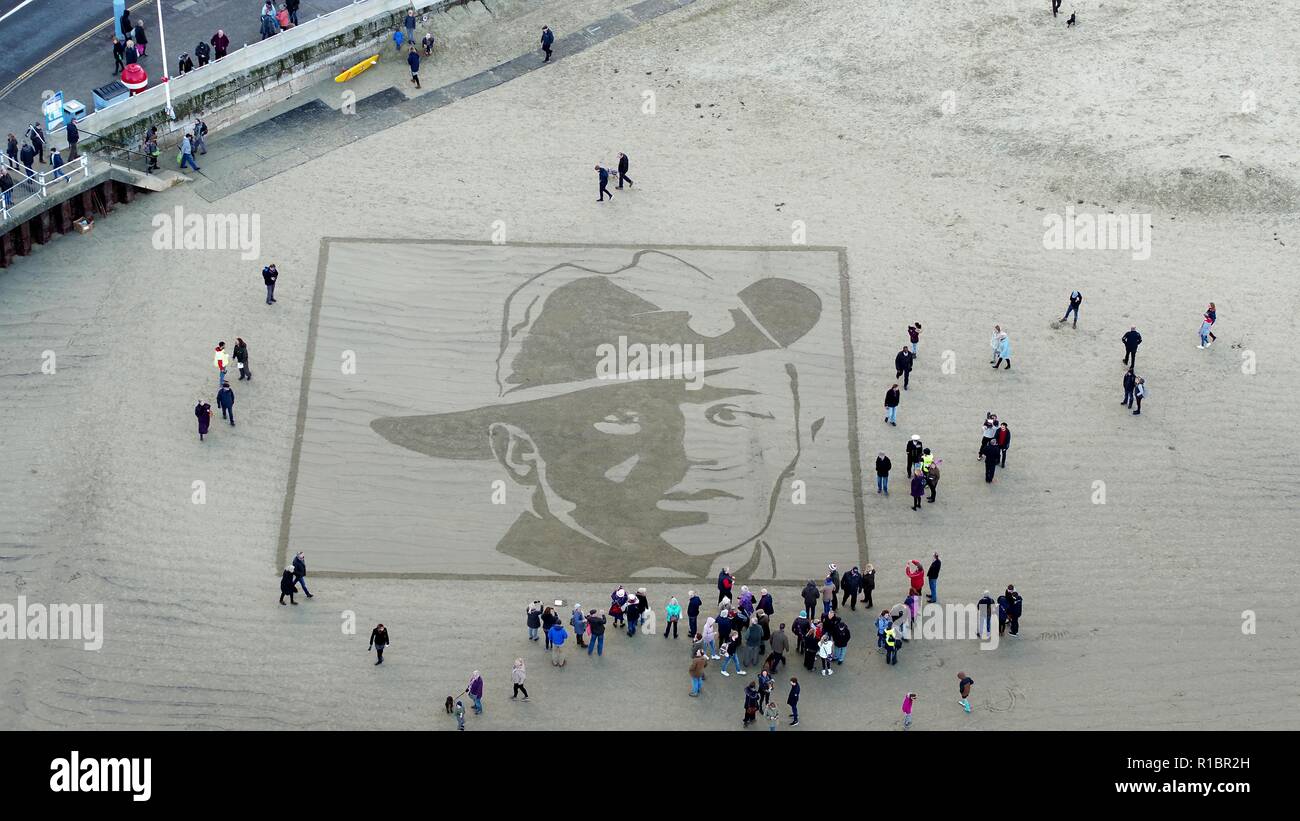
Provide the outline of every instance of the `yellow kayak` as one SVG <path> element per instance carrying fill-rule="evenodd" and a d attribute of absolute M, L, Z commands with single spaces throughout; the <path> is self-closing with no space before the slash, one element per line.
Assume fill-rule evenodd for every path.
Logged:
<path fill-rule="evenodd" d="M 336 82 L 341 83 L 351 79 L 376 64 L 379 58 L 379 54 L 375 54 L 334 77 Z"/>

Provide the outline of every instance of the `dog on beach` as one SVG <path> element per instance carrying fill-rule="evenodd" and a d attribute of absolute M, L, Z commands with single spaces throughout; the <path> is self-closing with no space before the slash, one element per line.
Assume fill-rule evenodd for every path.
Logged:
<path fill-rule="evenodd" d="M 447 714 L 452 714 L 454 707 L 454 701 L 453 696 L 448 695 L 446 699 L 445 705 L 445 709 Z"/>
<path fill-rule="evenodd" d="M 1072 27 L 1076 25 L 1077 21 L 1077 17 L 1076 13 L 1072 12 L 1070 16 L 1067 20 L 1067 27 Z"/>

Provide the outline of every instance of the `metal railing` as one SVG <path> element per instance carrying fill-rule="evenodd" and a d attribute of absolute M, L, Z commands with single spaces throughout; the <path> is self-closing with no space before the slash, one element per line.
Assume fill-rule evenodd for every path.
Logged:
<path fill-rule="evenodd" d="M 59 168 L 42 171 L 30 170 L 6 155 L 0 155 L 4 170 L 8 171 L 15 183 L 13 188 L 0 197 L 0 219 L 7 220 L 18 206 L 34 198 L 43 199 L 56 192 L 58 186 L 68 183 L 80 173 L 83 177 L 89 177 L 90 171 L 87 155 L 81 154 L 76 158 L 66 162 Z"/>

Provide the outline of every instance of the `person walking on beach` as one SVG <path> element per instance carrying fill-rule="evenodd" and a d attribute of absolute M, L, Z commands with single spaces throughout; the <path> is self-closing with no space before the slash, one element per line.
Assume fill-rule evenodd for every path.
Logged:
<path fill-rule="evenodd" d="M 708 617 L 703 627 L 701 634 L 703 649 L 708 657 L 716 660 L 721 658 L 718 649 L 718 629 L 715 617 Z"/>
<path fill-rule="evenodd" d="M 880 494 L 888 495 L 888 487 L 889 473 L 892 466 L 890 461 L 884 451 L 879 451 L 875 464 L 877 477 L 877 493 Z"/>
<path fill-rule="evenodd" d="M 596 165 L 595 169 L 598 174 L 599 187 L 598 196 L 598 202 L 603 202 L 607 195 L 612 202 L 612 195 L 607 188 L 609 176 L 609 170 L 600 165 Z"/>
<path fill-rule="evenodd" d="M 470 681 L 462 695 L 467 694 L 471 697 L 473 704 L 473 710 L 476 715 L 481 715 L 483 712 L 482 699 L 484 691 L 484 682 L 479 670 L 475 670 L 472 674 Z"/>
<path fill-rule="evenodd" d="M 266 304 L 269 305 L 277 301 L 274 296 L 275 285 L 278 278 L 278 270 L 275 264 L 271 263 L 263 268 L 262 273 L 267 291 Z"/>
<path fill-rule="evenodd" d="M 415 10 L 412 8 L 407 10 L 403 22 L 406 33 L 406 42 L 414 46 L 415 40 L 415 31 L 417 22 Z"/>
<path fill-rule="evenodd" d="M 416 49 L 412 40 L 412 44 L 409 48 L 407 60 L 411 76 L 411 81 L 417 89 L 421 88 L 419 76 L 420 62 L 420 56 Z"/>
<path fill-rule="evenodd" d="M 913 473 L 910 490 L 913 501 L 913 510 L 919 510 L 921 507 L 921 499 L 925 492 L 926 485 L 926 481 L 920 469 L 916 469 Z"/>
<path fill-rule="evenodd" d="M 695 652 L 688 669 L 692 684 L 691 690 L 689 696 L 694 697 L 698 697 L 702 689 L 704 673 L 708 663 L 708 660 L 703 650 Z"/>
<path fill-rule="evenodd" d="M 1008 333 L 1002 331 L 997 338 L 997 348 L 993 368 L 996 369 L 1005 361 L 1007 370 L 1011 368 L 1011 350 Z"/>
<path fill-rule="evenodd" d="M 542 62 L 549 62 L 552 55 L 552 45 L 554 41 L 554 34 L 547 26 L 543 26 L 540 41 L 542 50 L 545 54 L 545 58 Z"/>
<path fill-rule="evenodd" d="M 1062 4 L 1062 0 L 1052 0 L 1052 8 L 1053 18 L 1057 17 L 1058 12 Z"/>
<path fill-rule="evenodd" d="M 42 128 L 39 124 L 33 123 L 27 129 L 26 135 L 29 139 L 34 150 L 41 163 L 45 163 L 45 136 Z"/>
<path fill-rule="evenodd" d="M 523 693 L 525 703 L 531 699 L 525 686 L 526 674 L 526 665 L 522 658 L 517 658 L 514 662 L 511 679 L 512 681 L 512 694 L 511 699 L 517 699 L 520 692 Z"/>
<path fill-rule="evenodd" d="M 1073 290 L 1069 297 L 1069 301 L 1066 312 L 1060 321 L 1063 323 L 1073 312 L 1074 318 L 1072 327 L 1077 328 L 1078 314 L 1078 310 L 1083 298 L 1081 292 L 1077 290 Z"/>
<path fill-rule="evenodd" d="M 185 133 L 180 144 L 180 151 L 181 157 L 180 168 L 183 169 L 188 165 L 193 168 L 196 172 L 201 170 L 197 165 L 193 155 L 193 146 L 190 133 Z"/>
<path fill-rule="evenodd" d="M 633 186 L 633 181 L 627 174 L 629 167 L 629 159 L 624 153 L 620 152 L 617 166 L 618 178 L 618 183 L 616 187 L 621 190 L 626 182 L 629 188 Z"/>
<path fill-rule="evenodd" d="M 927 601 L 931 603 L 937 603 L 937 582 L 941 568 L 941 560 L 938 553 L 934 551 L 932 561 L 927 571 L 927 578 L 929 590 Z"/>
<path fill-rule="evenodd" d="M 216 397 L 218 405 L 221 410 L 223 420 L 228 418 L 230 425 L 235 427 L 235 422 L 233 413 L 234 395 L 233 389 L 227 383 L 223 383 Z"/>
<path fill-rule="evenodd" d="M 1212 343 L 1217 338 L 1212 330 L 1217 318 L 1217 312 L 1214 304 L 1212 301 L 1203 316 L 1203 319 L 1199 333 L 1200 337 L 1200 343 L 1197 348 L 1203 349 L 1209 347 Z"/>
<path fill-rule="evenodd" d="M 896 427 L 896 415 L 901 396 L 899 389 L 899 385 L 895 382 L 887 391 L 884 402 L 885 412 L 885 416 L 884 421 Z"/>
<path fill-rule="evenodd" d="M 790 682 L 790 690 L 787 697 L 787 704 L 790 708 L 792 721 L 790 726 L 796 726 L 799 724 L 798 711 L 798 706 L 800 695 L 800 686 L 797 677 L 791 677 Z"/>
<path fill-rule="evenodd" d="M 1006 455 L 1011 442 L 1011 435 L 1007 423 L 1001 421 L 994 438 L 1000 452 L 999 467 L 1006 468 Z"/>
<path fill-rule="evenodd" d="M 1124 398 L 1120 402 L 1130 409 L 1133 407 L 1136 379 L 1133 367 L 1129 366 L 1126 370 L 1123 379 Z"/>
<path fill-rule="evenodd" d="M 986 483 L 993 483 L 995 471 L 998 465 L 1001 454 L 1001 450 L 998 445 L 995 438 L 992 438 L 987 441 L 983 455 L 985 464 L 985 479 Z"/>
<path fill-rule="evenodd" d="M 666 622 L 663 636 L 667 639 L 670 629 L 674 639 L 678 639 L 678 626 L 681 616 L 681 607 L 676 597 L 671 597 L 665 608 L 665 618 Z"/>
<path fill-rule="evenodd" d="M 240 375 L 237 379 L 241 381 L 246 379 L 251 381 L 252 376 L 249 361 L 247 344 L 242 338 L 238 338 L 232 352 L 232 356 Z"/>
<path fill-rule="evenodd" d="M 740 656 L 742 644 L 738 631 L 732 630 L 724 640 L 723 655 L 723 661 L 721 675 L 725 677 L 729 676 L 727 669 L 733 661 L 738 675 L 745 675 L 746 671 L 742 669 Z"/>
<path fill-rule="evenodd" d="M 294 571 L 292 566 L 288 566 L 283 570 L 280 586 L 281 593 L 280 598 L 280 604 L 285 605 L 284 597 L 289 595 L 290 604 L 297 605 L 297 603 L 294 599 L 295 589 Z"/>
<path fill-rule="evenodd" d="M 229 39 L 222 29 L 218 29 L 209 42 L 214 50 L 214 59 L 219 61 L 227 55 L 229 46 Z"/>
<path fill-rule="evenodd" d="M 576 646 L 581 649 L 586 649 L 586 644 L 584 640 L 584 636 L 587 630 L 587 623 L 580 603 L 575 603 L 571 613 L 570 624 L 573 629 L 573 634 L 575 638 Z"/>
<path fill-rule="evenodd" d="M 908 327 L 908 332 L 911 349 L 914 359 L 917 354 L 919 339 L 922 328 L 921 323 L 916 322 Z"/>
<path fill-rule="evenodd" d="M 1133 412 L 1133 415 L 1141 415 L 1141 410 L 1142 402 L 1147 394 L 1144 378 L 1138 377 L 1135 382 L 1133 396 L 1136 402 L 1136 408 Z"/>
<path fill-rule="evenodd" d="M 307 571 L 305 560 L 305 553 L 300 551 L 293 557 L 292 564 L 295 582 L 309 599 L 315 597 L 309 590 L 305 582 L 305 578 Z"/>
<path fill-rule="evenodd" d="M 603 656 L 604 633 L 607 617 L 602 613 L 594 609 L 588 613 L 587 622 L 591 635 L 587 648 L 589 657 L 594 649 L 597 656 Z"/>
<path fill-rule="evenodd" d="M 380 623 L 373 630 L 370 639 L 370 646 L 368 649 L 374 649 L 377 654 L 376 666 L 383 663 L 383 653 L 386 648 L 391 642 L 389 634 L 384 624 Z M 476 712 L 479 710 L 476 705 Z"/>
<path fill-rule="evenodd" d="M 913 559 L 908 561 L 905 567 L 905 575 L 907 576 L 909 584 L 909 592 L 919 595 L 922 589 L 925 572 L 920 560 Z"/>
<path fill-rule="evenodd" d="M 773 674 L 777 672 L 780 666 L 787 663 L 785 655 L 789 648 L 789 638 L 785 631 L 786 627 L 785 623 L 780 623 L 777 631 L 773 632 L 770 637 L 771 651 L 768 657 L 770 668 Z"/>
<path fill-rule="evenodd" d="M 914 356 L 908 346 L 904 345 L 895 358 L 896 378 L 903 378 L 903 389 L 907 391 L 910 378 L 910 373 L 913 366 Z"/>
<path fill-rule="evenodd" d="M 971 712 L 971 706 L 969 702 L 969 696 L 974 680 L 963 671 L 956 674 L 959 680 L 959 692 L 961 696 L 959 703 L 967 714 Z"/>
<path fill-rule="evenodd" d="M 221 340 L 214 349 L 214 365 L 218 371 L 219 381 L 219 390 L 226 382 L 226 373 L 229 360 L 229 355 L 225 348 L 225 342 Z"/>
<path fill-rule="evenodd" d="M 198 429 L 200 441 L 204 441 L 204 436 L 208 433 L 212 412 L 210 404 L 200 399 L 195 408 L 194 412 L 198 423 Z"/>
<path fill-rule="evenodd" d="M 1129 331 L 1122 336 L 1121 340 L 1125 347 L 1124 363 L 1132 366 L 1136 366 L 1136 355 L 1138 348 L 1142 341 L 1142 336 L 1137 330 L 1135 326 L 1131 326 Z"/>

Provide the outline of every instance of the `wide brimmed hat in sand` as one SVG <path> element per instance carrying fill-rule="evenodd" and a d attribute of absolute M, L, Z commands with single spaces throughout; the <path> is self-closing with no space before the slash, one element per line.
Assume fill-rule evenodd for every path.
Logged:
<path fill-rule="evenodd" d="M 430 456 L 449 459 L 492 459 L 488 431 L 493 422 L 525 420 L 549 401 L 590 389 L 630 384 L 622 379 L 600 378 L 601 348 L 625 339 L 630 343 L 702 346 L 701 376 L 739 366 L 745 356 L 784 349 L 806 335 L 821 318 L 822 302 L 815 292 L 790 278 L 770 277 L 753 281 L 739 291 L 696 266 L 666 252 L 649 249 L 635 252 L 628 264 L 607 273 L 567 262 L 535 275 L 508 296 L 504 306 L 496 374 L 497 400 L 471 409 L 438 414 L 379 418 L 370 427 L 390 442 Z"/>

